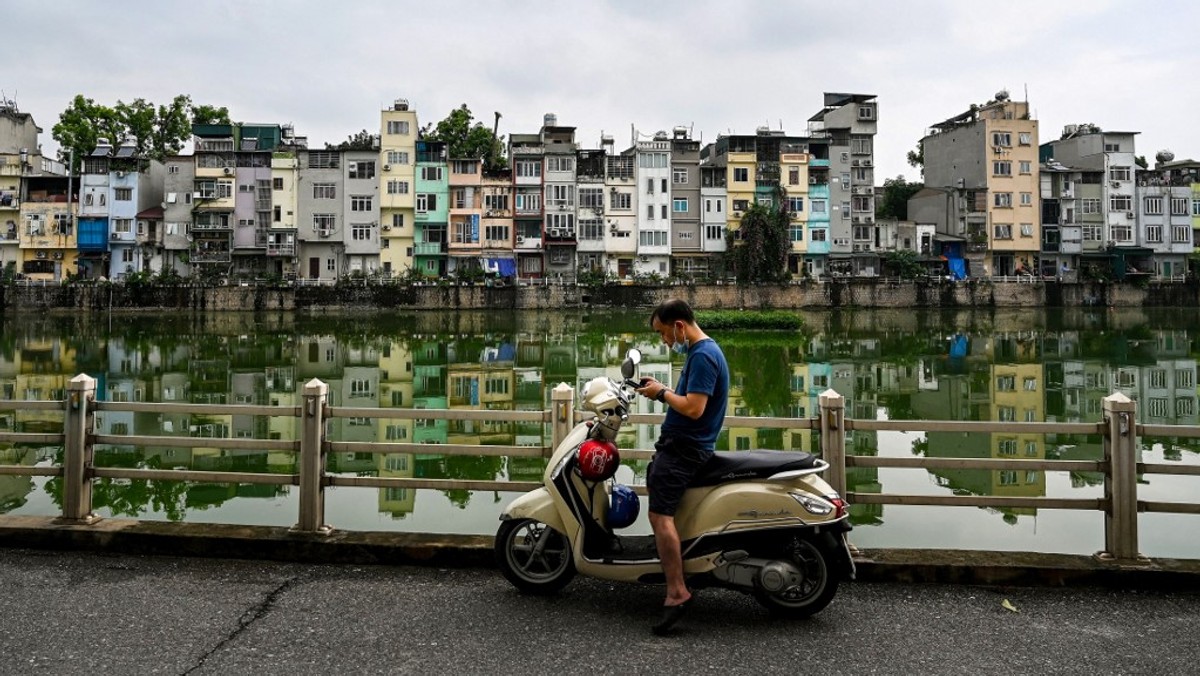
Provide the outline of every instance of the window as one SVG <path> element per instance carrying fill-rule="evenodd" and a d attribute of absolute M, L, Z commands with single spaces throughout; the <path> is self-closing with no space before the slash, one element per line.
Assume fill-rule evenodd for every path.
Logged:
<path fill-rule="evenodd" d="M 369 224 L 351 224 L 351 236 L 353 241 L 370 241 L 373 239 L 372 226 Z"/>
<path fill-rule="evenodd" d="M 408 135 L 410 132 L 410 124 L 408 121 L 398 120 L 389 120 L 387 123 L 387 133 L 390 135 Z"/>
<path fill-rule="evenodd" d="M 313 199 L 332 199 L 336 198 L 336 188 L 335 184 L 329 183 L 313 183 Z"/>
<path fill-rule="evenodd" d="M 515 197 L 515 207 L 518 212 L 536 212 L 541 210 L 541 193 L 519 192 Z"/>
<path fill-rule="evenodd" d="M 1101 199 L 1080 199 L 1081 207 L 1081 214 L 1101 214 Z"/>
<path fill-rule="evenodd" d="M 733 179 L 736 182 L 748 182 L 748 168 L 742 167 L 735 167 L 733 171 L 734 176 Z"/>
<path fill-rule="evenodd" d="M 392 216 L 392 227 L 398 229 L 403 228 L 405 224 L 404 217 L 405 215 L 401 213 L 393 213 Z"/>
<path fill-rule="evenodd" d="M 654 194 L 654 179 L 649 177 L 646 181 L 647 190 L 646 188 L 647 194 L 652 195 Z"/>
<path fill-rule="evenodd" d="M 747 200 L 734 200 L 732 205 L 735 212 L 745 211 L 748 209 L 749 201 Z"/>
<path fill-rule="evenodd" d="M 566 172 L 572 171 L 574 167 L 574 158 L 565 156 L 550 156 L 546 158 L 547 167 L 547 171 Z"/>
<path fill-rule="evenodd" d="M 1130 181 L 1131 169 L 1129 166 L 1115 166 L 1110 168 L 1109 175 L 1110 180 L 1115 181 Z"/>
<path fill-rule="evenodd" d="M 351 196 L 351 211 L 358 212 L 362 212 L 371 211 L 373 207 L 373 198 L 370 196 Z"/>
<path fill-rule="evenodd" d="M 421 179 L 427 181 L 441 181 L 443 178 L 443 168 L 440 166 L 426 166 L 421 168 Z"/>
<path fill-rule="evenodd" d="M 1012 174 L 1011 161 L 993 161 L 993 175 L 1000 176 L 1011 176 Z"/>
<path fill-rule="evenodd" d="M 1020 226 L 1020 233 L 1021 237 L 1029 238 L 1033 236 L 1033 227 L 1032 223 L 1022 223 Z"/>
<path fill-rule="evenodd" d="M 284 190 L 284 183 L 283 178 L 279 177 L 274 177 L 272 183 L 272 188 L 277 191 Z"/>
<path fill-rule="evenodd" d="M 851 207 L 850 202 L 843 201 L 845 202 L 841 202 L 840 208 L 841 212 L 841 218 L 844 220 L 849 219 L 851 215 L 850 213 Z"/>
<path fill-rule="evenodd" d="M 610 196 L 610 209 L 615 210 L 631 210 L 631 193 L 625 192 L 613 192 Z"/>
<path fill-rule="evenodd" d="M 1172 242 L 1179 243 L 1189 242 L 1192 240 L 1191 229 L 1190 225 L 1172 225 Z"/>
<path fill-rule="evenodd" d="M 650 247 L 650 246 L 659 247 L 668 246 L 667 237 L 668 233 L 664 230 L 643 230 L 639 232 L 639 246 Z"/>
<path fill-rule="evenodd" d="M 724 239 L 724 229 L 721 225 L 707 225 L 705 229 L 705 235 L 706 239 L 715 241 Z"/>
<path fill-rule="evenodd" d="M 1163 236 L 1162 225 L 1156 224 L 1146 225 L 1146 238 L 1148 242 L 1157 243 L 1161 243 L 1163 240 Z"/>
<path fill-rule="evenodd" d="M 416 211 L 421 212 L 436 211 L 437 207 L 437 197 L 435 194 L 423 193 L 418 193 L 416 197 Z"/>
<path fill-rule="evenodd" d="M 677 185 L 688 183 L 688 173 L 686 168 L 674 168 L 672 171 L 672 182 Z"/>
<path fill-rule="evenodd" d="M 336 272 L 336 260 L 333 258 L 326 258 L 326 270 L 329 272 Z M 327 361 L 332 361 L 332 358 L 327 356 Z"/>
<path fill-rule="evenodd" d="M 1027 146 L 1031 145 L 1032 140 L 1030 132 L 1020 132 L 1018 136 L 1019 140 L 1019 144 L 1023 146 Z"/>
<path fill-rule="evenodd" d="M 688 210 L 688 198 L 674 198 L 672 204 L 674 213 L 686 213 Z"/>
<path fill-rule="evenodd" d="M 114 201 L 128 201 L 132 200 L 132 188 L 114 188 Z"/>
<path fill-rule="evenodd" d="M 664 205 L 661 206 L 661 216 L 664 220 L 668 218 L 668 206 L 664 204 Z"/>
<path fill-rule="evenodd" d="M 1021 206 L 1032 206 L 1032 193 L 1028 192 L 1021 192 L 1020 195 L 1020 202 Z"/>
<path fill-rule="evenodd" d="M 313 219 L 313 226 L 318 235 L 322 237 L 329 237 L 333 232 L 335 225 L 335 219 L 333 214 L 314 214 Z"/>
<path fill-rule="evenodd" d="M 996 391 L 1009 392 L 1016 390 L 1016 380 L 1014 375 L 1002 375 L 996 377 Z"/>
<path fill-rule="evenodd" d="M 555 184 L 557 185 L 546 185 L 546 203 L 548 207 L 569 207 L 574 206 L 574 185 Z"/>
<path fill-rule="evenodd" d="M 1114 195 L 1110 197 L 1110 209 L 1114 211 L 1127 212 L 1132 210 L 1132 197 L 1128 195 Z"/>
<path fill-rule="evenodd" d="M 668 192 L 669 188 L 668 187 L 668 182 L 666 178 L 661 179 L 661 190 L 664 194 Z"/>
<path fill-rule="evenodd" d="M 1004 192 L 999 192 L 994 194 L 994 206 L 998 208 L 1012 208 L 1012 193 Z"/>
<path fill-rule="evenodd" d="M 1082 228 L 1082 234 L 1083 240 L 1097 242 L 1102 240 L 1102 227 L 1098 225 L 1084 225 Z"/>
<path fill-rule="evenodd" d="M 520 160 L 515 163 L 515 176 L 522 178 L 540 178 L 542 166 L 540 160 Z"/>
<path fill-rule="evenodd" d="M 490 193 L 484 195 L 484 209 L 491 211 L 507 211 L 509 207 L 509 195 L 506 193 Z"/>
<path fill-rule="evenodd" d="M 1188 207 L 1188 198 L 1182 197 L 1172 197 L 1170 201 L 1171 207 L 1171 215 L 1176 216 L 1185 216 L 1189 214 Z"/>
<path fill-rule="evenodd" d="M 167 167 L 168 174 L 176 174 L 180 173 L 180 166 L 173 164 Z"/>
<path fill-rule="evenodd" d="M 811 213 L 827 213 L 828 201 L 815 199 L 810 201 L 810 209 Z"/>
<path fill-rule="evenodd" d="M 603 209 L 603 193 L 601 188 L 590 188 L 580 187 L 578 191 L 579 203 L 580 208 Z"/>
<path fill-rule="evenodd" d="M 392 165 L 409 165 L 409 153 L 406 151 L 387 151 L 387 164 Z"/>
<path fill-rule="evenodd" d="M 994 224 L 994 238 L 998 240 L 1008 240 L 1012 239 L 1012 224 L 999 224 Z"/>
<path fill-rule="evenodd" d="M 871 153 L 872 144 L 870 138 L 855 138 L 851 140 L 851 150 L 852 154 L 861 155 L 867 155 Z"/>
<path fill-rule="evenodd" d="M 638 163 L 641 168 L 666 168 L 668 165 L 668 157 L 667 153 L 641 153 L 638 157 Z"/>
<path fill-rule="evenodd" d="M 654 205 L 647 205 L 646 212 L 646 216 L 647 220 L 654 220 L 655 216 L 655 212 Z"/>
<path fill-rule="evenodd" d="M 814 229 L 810 230 L 810 238 L 812 242 L 823 242 L 827 241 L 827 235 L 828 231 L 823 228 L 818 229 Z"/>
<path fill-rule="evenodd" d="M 387 194 L 409 194 L 409 182 L 402 180 L 389 180 L 387 183 Z"/>
<path fill-rule="evenodd" d="M 1144 198 L 1144 210 L 1147 215 L 1162 215 L 1163 211 L 1163 199 L 1160 195 L 1153 197 L 1148 197 Z"/>
<path fill-rule="evenodd" d="M 348 163 L 348 179 L 371 179 L 375 177 L 376 173 L 376 161 L 359 161 Z"/>
<path fill-rule="evenodd" d="M 479 163 L 473 160 L 453 160 L 451 171 L 455 174 L 463 174 L 470 175 L 478 173 Z"/>
<path fill-rule="evenodd" d="M 314 151 L 309 153 L 308 160 L 308 168 L 337 168 L 339 165 L 339 153 L 335 151 Z"/>
<path fill-rule="evenodd" d="M 1012 144 L 1010 132 L 993 132 L 992 137 L 992 146 L 1011 147 Z"/>
<path fill-rule="evenodd" d="M 797 166 L 788 166 L 788 185 L 796 186 L 800 184 L 800 168 Z"/>
<path fill-rule="evenodd" d="M 487 225 L 484 229 L 484 236 L 486 240 L 495 241 L 507 241 L 511 238 L 509 235 L 510 231 L 509 227 L 502 225 Z"/>
<path fill-rule="evenodd" d="M 230 198 L 233 194 L 233 183 L 230 181 L 222 181 L 217 183 L 217 195 L 218 199 Z"/>
<path fill-rule="evenodd" d="M 1104 152 L 1120 152 L 1120 143 L 1110 143 L 1106 142 L 1104 145 Z"/>
<path fill-rule="evenodd" d="M 1019 173 L 1023 175 L 1027 175 L 1031 174 L 1031 161 L 1023 160 L 1019 162 Z"/>
<path fill-rule="evenodd" d="M 802 225 L 794 224 L 789 227 L 790 242 L 804 242 L 804 229 Z"/>
<path fill-rule="evenodd" d="M 1200 216 L 1200 198 L 1192 198 L 1192 216 Z"/>
<path fill-rule="evenodd" d="M 1127 243 L 1132 241 L 1132 227 L 1128 225 L 1113 225 L 1111 228 L 1111 234 L 1114 241 Z"/>
<path fill-rule="evenodd" d="M 860 106 L 858 109 L 858 119 L 863 120 L 874 119 L 874 108 L 870 106 Z"/>
<path fill-rule="evenodd" d="M 788 210 L 792 213 L 799 214 L 804 212 L 804 197 L 800 196 L 796 197 L 789 197 L 787 201 L 788 205 Z"/>

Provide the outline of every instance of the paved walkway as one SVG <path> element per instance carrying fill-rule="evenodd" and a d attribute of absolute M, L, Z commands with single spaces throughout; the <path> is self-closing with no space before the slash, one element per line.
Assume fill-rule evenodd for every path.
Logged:
<path fill-rule="evenodd" d="M 0 549 L 0 674 L 310 674 L 689 673 L 966 674 L 1194 674 L 1200 657 L 1195 626 L 1200 614 L 1200 592 L 1130 592 L 1090 588 L 988 588 L 964 586 L 847 583 L 832 605 L 813 620 L 774 622 L 750 597 L 733 592 L 706 589 L 675 637 L 657 638 L 648 631 L 661 590 L 578 578 L 561 595 L 548 599 L 521 596 L 493 570 L 306 564 Z"/>

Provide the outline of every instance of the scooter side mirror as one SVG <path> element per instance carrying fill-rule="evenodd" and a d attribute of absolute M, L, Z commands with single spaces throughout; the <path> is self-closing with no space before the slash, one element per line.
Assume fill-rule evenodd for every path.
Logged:
<path fill-rule="evenodd" d="M 621 366 L 621 372 L 624 379 L 628 380 L 632 378 L 636 372 L 636 367 L 640 362 L 642 358 L 641 352 L 635 348 L 628 351 L 625 359 Z"/>

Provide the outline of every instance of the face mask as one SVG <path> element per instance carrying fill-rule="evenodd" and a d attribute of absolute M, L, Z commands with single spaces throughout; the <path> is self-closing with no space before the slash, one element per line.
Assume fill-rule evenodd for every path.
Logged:
<path fill-rule="evenodd" d="M 690 345 L 685 335 L 685 340 L 682 342 L 679 341 L 678 336 L 675 329 L 673 327 L 673 335 L 674 341 L 671 347 L 674 352 L 678 354 L 686 355 Z"/>

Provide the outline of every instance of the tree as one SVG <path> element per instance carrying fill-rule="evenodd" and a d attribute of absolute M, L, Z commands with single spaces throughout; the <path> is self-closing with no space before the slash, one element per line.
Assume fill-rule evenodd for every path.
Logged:
<path fill-rule="evenodd" d="M 876 218 L 880 219 L 907 220 L 907 204 L 909 199 L 924 187 L 923 183 L 907 182 L 902 174 L 893 179 L 885 179 L 883 186 L 883 198 L 877 203 Z"/>
<path fill-rule="evenodd" d="M 379 145 L 377 136 L 371 133 L 368 130 L 364 129 L 359 132 L 348 137 L 347 140 L 335 145 L 326 143 L 324 147 L 328 150 L 377 150 Z"/>
<path fill-rule="evenodd" d="M 740 242 L 736 241 L 734 231 L 727 234 L 728 250 L 733 252 L 732 257 L 735 277 L 742 283 L 778 282 L 787 279 L 787 257 L 790 250 L 790 240 L 789 235 L 790 217 L 786 207 L 786 197 L 781 188 L 777 189 L 773 203 L 769 206 L 758 202 L 751 205 L 742 218 L 739 230 Z"/>
<path fill-rule="evenodd" d="M 421 130 L 421 137 L 426 140 L 442 141 L 446 143 L 450 158 L 478 158 L 484 161 L 485 168 L 492 169 L 507 167 L 507 161 L 503 154 L 503 136 L 498 136 L 481 122 L 476 121 L 472 124 L 473 114 L 465 103 L 458 108 L 452 110 L 446 118 L 440 121 L 434 126 L 428 125 Z"/>
<path fill-rule="evenodd" d="M 73 150 L 76 164 L 71 169 L 76 170 L 84 157 L 94 150 L 100 138 L 106 138 L 110 143 L 117 144 L 128 138 L 133 140 L 140 156 L 159 160 L 179 152 L 192 133 L 191 124 L 229 123 L 228 109 L 194 105 L 188 95 L 178 95 L 167 105 L 156 105 L 140 97 L 128 103 L 118 100 L 114 107 L 101 104 L 80 94 L 75 97 L 52 129 L 52 136 L 59 144 L 59 159 L 67 163 Z"/>
<path fill-rule="evenodd" d="M 906 158 L 908 163 L 915 168 L 918 168 L 921 172 L 923 178 L 924 164 L 924 150 L 922 141 L 918 141 L 916 148 L 917 149 L 908 151 Z"/>

